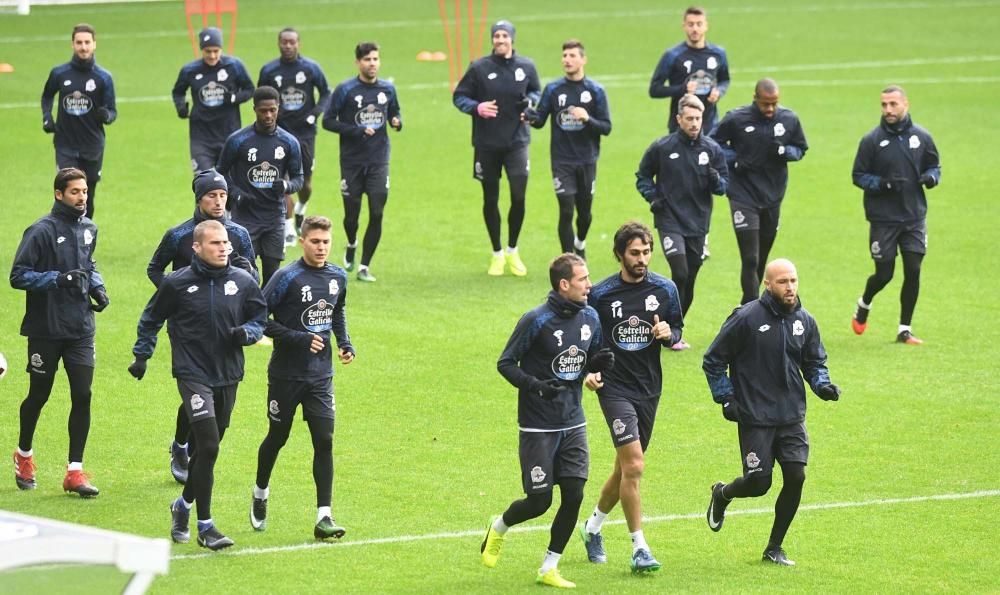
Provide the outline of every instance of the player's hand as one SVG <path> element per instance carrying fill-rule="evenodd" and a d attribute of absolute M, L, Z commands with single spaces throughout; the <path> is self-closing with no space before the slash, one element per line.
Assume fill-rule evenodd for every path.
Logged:
<path fill-rule="evenodd" d="M 650 201 L 650 210 L 653 214 L 657 213 L 666 211 L 667 205 L 667 201 L 665 198 L 661 198 L 657 197 Z"/>
<path fill-rule="evenodd" d="M 573 106 L 568 109 L 570 114 L 577 119 L 585 123 L 589 121 L 589 114 L 585 108 L 578 106 Z"/>
<path fill-rule="evenodd" d="M 43 119 L 43 131 L 48 134 L 53 134 L 55 131 L 55 123 L 50 119 Z"/>
<path fill-rule="evenodd" d="M 476 106 L 476 111 L 479 117 L 486 119 L 496 118 L 498 114 L 498 109 L 496 100 L 489 100 L 491 101 L 481 102 Z"/>
<path fill-rule="evenodd" d="M 930 173 L 925 173 L 920 176 L 919 181 L 925 188 L 929 189 L 933 188 L 938 184 L 938 180 Z"/>
<path fill-rule="evenodd" d="M 708 166 L 708 174 L 711 184 L 713 188 L 717 187 L 720 183 L 721 177 L 720 173 L 714 167 Z"/>
<path fill-rule="evenodd" d="M 736 406 L 732 400 L 726 400 L 722 405 L 722 412 L 725 419 L 732 422 L 740 422 L 736 411 Z"/>
<path fill-rule="evenodd" d="M 697 82 L 693 80 L 689 80 L 686 84 L 686 93 L 690 94 L 694 94 L 697 88 Z"/>
<path fill-rule="evenodd" d="M 772 140 L 772 147 L 775 155 L 782 157 L 786 154 L 786 148 L 784 143 L 777 139 Z"/>
<path fill-rule="evenodd" d="M 522 121 L 524 121 L 530 124 L 535 124 L 541 119 L 536 109 L 529 107 L 522 112 L 521 117 Z"/>
<path fill-rule="evenodd" d="M 894 192 L 898 193 L 902 191 L 906 181 L 904 177 L 896 175 L 888 176 L 882 178 L 880 182 L 880 190 L 884 192 Z"/>
<path fill-rule="evenodd" d="M 237 326 L 230 329 L 230 336 L 232 341 L 235 345 L 244 346 L 249 344 L 249 336 L 246 330 L 243 326 Z"/>
<path fill-rule="evenodd" d="M 666 320 L 660 320 L 660 314 L 653 314 L 653 338 L 662 341 L 670 338 L 671 333 L 670 326 Z"/>
<path fill-rule="evenodd" d="M 76 269 L 58 275 L 56 280 L 58 288 L 82 288 L 89 276 L 87 271 L 80 269 Z"/>
<path fill-rule="evenodd" d="M 110 304 L 110 300 L 104 286 L 91 287 L 89 295 L 96 302 L 90 305 L 90 309 L 95 312 L 102 312 Z"/>
<path fill-rule="evenodd" d="M 338 351 L 338 358 L 342 364 L 346 365 L 351 363 L 355 359 L 356 355 L 354 351 L 349 349 L 341 348 Z"/>
<path fill-rule="evenodd" d="M 111 123 L 111 114 L 110 110 L 103 106 L 97 108 L 97 113 L 102 123 L 107 124 Z"/>
<path fill-rule="evenodd" d="M 597 352 L 590 360 L 587 367 L 588 371 L 600 373 L 607 372 L 613 369 L 615 364 L 615 355 L 609 347 L 604 347 Z"/>
<path fill-rule="evenodd" d="M 276 179 L 272 184 L 271 188 L 275 195 L 279 197 L 283 197 L 286 193 L 287 188 L 285 179 Z"/>
<path fill-rule="evenodd" d="M 253 276 L 254 275 L 254 271 L 252 263 L 245 257 L 241 255 L 232 256 L 231 254 L 230 259 L 230 265 L 245 271 Z"/>
<path fill-rule="evenodd" d="M 594 372 L 586 375 L 584 382 L 584 386 L 590 390 L 595 391 L 603 387 L 604 385 L 601 372 Z"/>
<path fill-rule="evenodd" d="M 841 389 L 836 385 L 831 383 L 819 386 L 816 391 L 817 395 L 822 399 L 826 401 L 837 401 L 842 393 Z"/>
<path fill-rule="evenodd" d="M 370 127 L 366 127 L 363 131 L 363 135 L 370 137 L 375 135 L 376 131 L 376 130 Z"/>
<path fill-rule="evenodd" d="M 187 119 L 190 114 L 190 105 L 187 101 L 183 106 L 177 109 L 177 114 L 179 118 L 183 119 Z"/>
<path fill-rule="evenodd" d="M 720 93 L 717 87 L 713 87 L 711 91 L 707 97 L 707 101 L 714 104 L 718 101 L 720 97 Z"/>
<path fill-rule="evenodd" d="M 127 368 L 130 375 L 134 377 L 137 380 L 142 380 L 147 370 L 147 360 L 136 357 L 134 361 Z"/>
<path fill-rule="evenodd" d="M 393 117 L 390 121 L 390 126 L 397 131 L 401 131 L 402 123 L 399 117 Z"/>
<path fill-rule="evenodd" d="M 318 353 L 324 349 L 325 344 L 321 336 L 314 333 L 311 336 L 311 343 L 309 348 L 311 353 Z"/>
<path fill-rule="evenodd" d="M 562 381 L 554 378 L 544 380 L 534 379 L 529 386 L 529 391 L 536 393 L 541 397 L 547 400 L 553 400 L 563 389 L 563 385 Z"/>

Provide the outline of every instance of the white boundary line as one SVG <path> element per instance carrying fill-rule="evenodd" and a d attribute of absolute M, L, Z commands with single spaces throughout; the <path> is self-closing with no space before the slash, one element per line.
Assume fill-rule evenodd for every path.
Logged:
<path fill-rule="evenodd" d="M 460 538 L 483 535 L 483 529 L 377 538 L 329 543 L 312 542 L 292 545 L 257 548 L 250 547 L 224 551 L 216 553 L 181 554 L 171 556 L 171 560 L 190 560 L 223 555 L 228 556 L 237 556 L 279 553 L 334 547 L 351 547 Z M 1000 496 L 1000 489 L 970 492 L 896 498 L 883 498 L 849 502 L 818 503 L 800 506 L 799 511 L 810 511 L 917 503 L 933 501 L 947 501 L 995 497 Z M 643 522 L 647 524 L 685 520 L 704 519 L 706 512 L 673 514 L 644 517 Z M 773 508 L 769 507 L 727 511 L 727 516 L 746 515 L 773 514 Z M 511 528 L 512 532 L 537 532 L 550 530 L 550 525 L 529 525 Z M 604 523 L 611 525 L 624 524 L 625 520 L 615 520 Z"/>

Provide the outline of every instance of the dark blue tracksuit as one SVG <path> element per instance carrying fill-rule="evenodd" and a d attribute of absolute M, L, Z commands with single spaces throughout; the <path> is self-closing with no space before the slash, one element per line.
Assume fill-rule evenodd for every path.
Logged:
<path fill-rule="evenodd" d="M 189 117 L 190 150 L 193 168 L 197 171 L 214 168 L 228 136 L 241 127 L 240 105 L 252 97 L 254 90 L 253 83 L 244 65 L 237 57 L 223 56 L 215 66 L 208 66 L 203 59 L 198 59 L 183 66 L 172 90 L 172 96 L 175 107 L 180 114 L 185 109 L 187 89 L 191 89 L 192 104 Z"/>
<path fill-rule="evenodd" d="M 115 89 L 111 73 L 101 67 L 92 59 L 84 61 L 74 55 L 70 62 L 58 66 L 52 69 L 43 89 L 41 100 L 43 125 L 54 128 L 54 142 L 56 153 L 56 163 L 58 168 L 77 167 L 86 173 L 89 190 L 87 216 L 93 216 L 97 182 L 101 179 L 105 138 L 104 126 L 113 123 L 117 117 Z M 58 118 L 53 122 L 53 102 L 58 94 Z"/>
<path fill-rule="evenodd" d="M 709 43 L 703 48 L 692 48 L 685 42 L 681 42 L 663 54 L 655 69 L 650 83 L 649 94 L 652 98 L 671 98 L 671 103 L 667 129 L 672 133 L 679 128 L 675 118 L 680 98 L 687 93 L 687 84 L 691 79 L 699 83 L 694 93 L 706 105 L 703 117 L 703 130 L 710 134 L 717 122 L 717 105 L 706 100 L 713 86 L 719 90 L 719 100 L 725 95 L 730 83 L 727 57 L 724 48 Z"/>
<path fill-rule="evenodd" d="M 268 320 L 264 333 L 275 340 L 268 371 L 270 377 L 294 380 L 310 380 L 330 378 L 333 374 L 332 360 L 331 333 L 335 339 L 337 347 L 353 353 L 354 349 L 348 333 L 345 311 L 347 283 L 346 271 L 330 262 L 321 268 L 311 267 L 300 259 L 278 271 L 268 282 L 263 291 L 272 320 Z M 314 333 L 324 339 L 324 348 L 315 354 L 309 351 Z"/>
<path fill-rule="evenodd" d="M 190 265 L 195 255 L 193 248 L 193 238 L 194 228 L 203 221 L 211 219 L 204 214 L 197 206 L 192 218 L 167 230 L 147 266 L 147 276 L 157 288 L 165 276 L 166 266 L 171 265 L 171 270 L 175 271 Z M 225 227 L 233 250 L 231 257 L 241 256 L 245 258 L 255 267 L 256 258 L 249 232 L 243 227 L 225 216 L 218 221 Z"/>
<path fill-rule="evenodd" d="M 583 164 L 595 164 L 599 156 L 601 136 L 610 135 L 612 126 L 606 93 L 603 86 L 586 77 L 577 82 L 564 78 L 549 83 L 543 91 L 536 109 L 539 118 L 531 124 L 536 128 L 542 128 L 550 115 L 554 118 L 551 130 L 550 155 L 552 163 Z M 589 118 L 584 122 L 570 115 L 568 110 L 572 107 L 581 107 L 587 110 Z"/>
<path fill-rule="evenodd" d="M 827 357 L 815 319 L 798 303 L 790 313 L 766 290 L 759 299 L 741 306 L 730 315 L 704 356 L 703 366 L 714 401 L 721 404 L 731 400 L 737 408 L 739 423 L 757 426 L 783 426 L 804 421 L 806 408 L 803 376 L 815 393 L 819 386 L 830 384 L 829 372 L 826 366 Z"/>
<path fill-rule="evenodd" d="M 791 110 L 779 106 L 772 118 L 766 118 L 754 103 L 728 112 L 711 136 L 722 148 L 727 158 L 731 175 L 727 193 L 731 204 L 746 208 L 767 209 L 779 206 L 785 194 L 788 178 L 787 162 L 801 160 L 808 148 L 806 139 L 797 115 Z"/>
<path fill-rule="evenodd" d="M 316 120 L 326 104 L 330 91 L 325 75 L 317 63 L 303 56 L 299 56 L 291 61 L 285 61 L 279 58 L 265 64 L 260 70 L 257 85 L 275 87 L 281 96 L 278 119 L 278 125 L 295 136 L 299 140 L 315 138 L 316 134 Z"/>
<path fill-rule="evenodd" d="M 454 90 L 453 103 L 461 111 L 472 116 L 472 143 L 477 149 L 496 150 L 509 150 L 527 146 L 530 142 L 529 127 L 519 119 L 523 110 L 517 108 L 518 102 L 527 97 L 533 103 L 538 102 L 541 86 L 533 61 L 514 52 L 510 59 L 494 54 L 479 59 L 471 64 Z M 498 109 L 497 118 L 483 119 L 475 112 L 478 103 L 496 100 Z"/>
<path fill-rule="evenodd" d="M 379 79 L 372 83 L 365 83 L 356 76 L 339 83 L 331 95 L 329 105 L 324 114 L 323 127 L 339 135 L 340 159 L 341 167 L 350 164 L 380 165 L 389 163 L 390 145 L 387 131 L 392 118 L 398 118 L 402 121 L 396 90 L 392 83 Z M 365 134 L 366 127 L 376 131 L 371 137 Z"/>
<path fill-rule="evenodd" d="M 20 329 L 21 336 L 62 341 L 92 337 L 95 333 L 95 318 L 88 295 L 92 289 L 105 286 L 93 258 L 97 242 L 97 227 L 92 221 L 71 207 L 55 200 L 51 213 L 38 220 L 26 229 L 16 252 L 10 276 L 11 287 L 24 290 L 26 295 L 26 310 Z M 80 289 L 59 288 L 56 281 L 59 274 L 74 270 L 89 271 L 89 281 Z"/>

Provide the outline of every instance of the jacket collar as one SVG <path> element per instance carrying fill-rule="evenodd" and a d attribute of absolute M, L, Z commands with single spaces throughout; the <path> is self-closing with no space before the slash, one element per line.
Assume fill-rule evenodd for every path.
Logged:
<path fill-rule="evenodd" d="M 70 206 L 58 200 L 54 200 L 54 203 L 51 212 L 54 216 L 67 221 L 77 222 L 85 216 L 85 212 L 81 212 Z"/>
<path fill-rule="evenodd" d="M 555 291 L 550 291 L 547 298 L 547 305 L 562 318 L 570 318 L 586 307 L 586 303 L 575 302 L 567 299 Z"/>
<path fill-rule="evenodd" d="M 795 305 L 791 310 L 787 310 L 769 291 L 765 290 L 762 294 L 759 300 L 767 309 L 775 315 L 784 318 L 792 315 L 801 309 L 801 301 L 797 296 Z"/>
<path fill-rule="evenodd" d="M 230 266 L 228 263 L 222 267 L 211 267 L 196 255 L 192 257 L 191 266 L 192 271 L 200 277 L 216 279 L 226 276 L 230 271 Z"/>

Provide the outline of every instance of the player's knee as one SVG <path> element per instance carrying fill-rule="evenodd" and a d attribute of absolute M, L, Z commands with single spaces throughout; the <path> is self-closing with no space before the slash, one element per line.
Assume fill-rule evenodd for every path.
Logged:
<path fill-rule="evenodd" d="M 314 450 L 318 452 L 321 451 L 331 451 L 333 446 L 333 436 L 332 423 L 330 429 L 316 430 L 311 432 L 311 438 Z"/>
<path fill-rule="evenodd" d="M 560 486 L 561 506 L 579 508 L 582 504 L 584 497 L 584 488 L 586 480 L 579 478 L 565 478 L 559 482 Z"/>
<path fill-rule="evenodd" d="M 771 486 L 772 480 L 771 474 L 764 475 L 759 473 L 755 473 L 745 478 L 748 497 L 759 497 L 765 495 L 769 490 Z"/>
<path fill-rule="evenodd" d="M 220 444 L 218 439 L 213 439 L 209 440 L 199 440 L 197 444 L 197 450 L 198 456 L 201 461 L 214 463 L 218 457 Z"/>
<path fill-rule="evenodd" d="M 783 483 L 788 486 L 801 486 L 805 480 L 805 465 L 797 463 L 790 463 L 782 467 Z"/>
<path fill-rule="evenodd" d="M 621 466 L 623 479 L 627 481 L 640 481 L 644 472 L 644 459 L 640 456 L 622 462 Z"/>
<path fill-rule="evenodd" d="M 551 491 L 537 494 L 531 494 L 526 497 L 526 502 L 533 519 L 534 518 L 543 514 L 551 507 L 553 495 Z"/>

